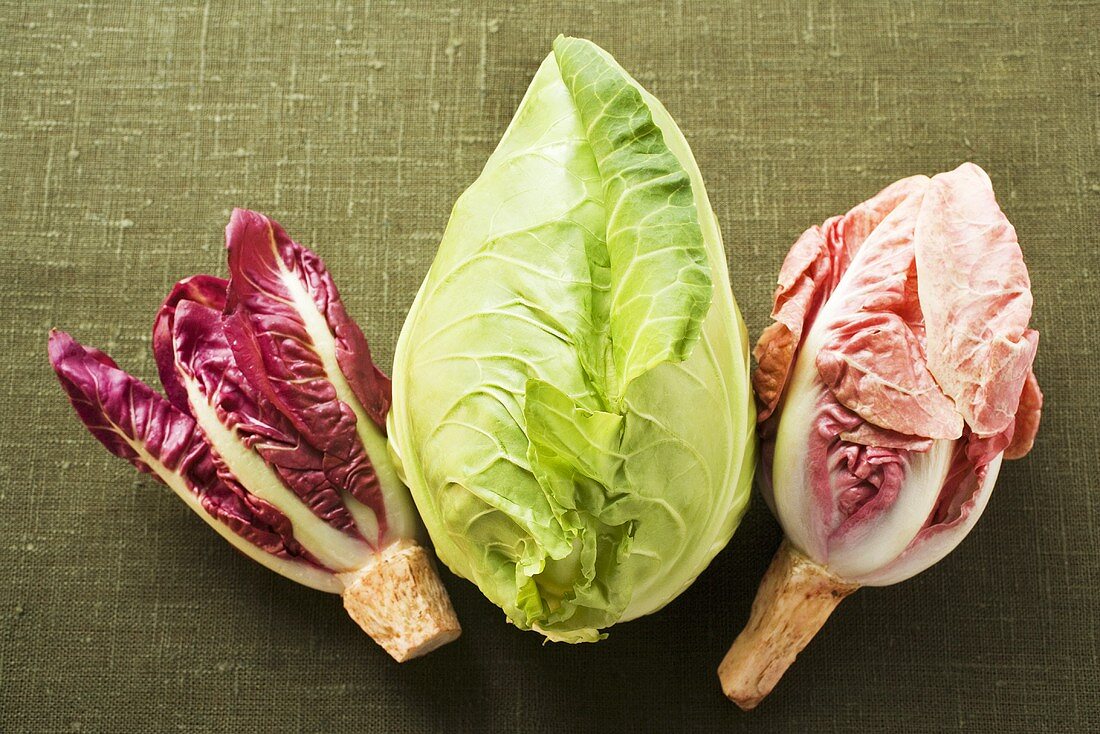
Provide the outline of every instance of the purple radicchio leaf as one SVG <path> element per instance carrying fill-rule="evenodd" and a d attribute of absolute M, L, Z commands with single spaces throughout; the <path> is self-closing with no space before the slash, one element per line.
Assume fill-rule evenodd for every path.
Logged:
<path fill-rule="evenodd" d="M 293 241 L 278 224 L 259 213 L 236 209 L 227 228 L 227 244 L 231 277 L 227 313 L 238 313 L 253 323 L 267 319 L 276 324 L 293 326 L 291 333 L 263 335 L 257 340 L 265 347 L 274 346 L 278 338 L 305 336 L 305 343 L 313 347 L 299 295 L 307 295 L 321 316 L 332 340 L 339 371 L 367 414 L 379 429 L 384 431 L 391 400 L 391 381 L 373 362 L 368 344 L 360 328 L 347 314 L 334 282 L 321 259 L 310 250 Z M 284 355 L 276 351 L 272 358 L 302 358 L 307 362 L 315 362 L 324 370 L 318 355 L 302 355 L 294 352 Z"/>
<path fill-rule="evenodd" d="M 235 364 L 223 328 L 223 318 L 220 312 L 199 302 L 184 299 L 179 301 L 174 311 L 173 324 L 174 359 L 178 364 L 172 373 L 186 396 L 186 388 L 182 380 L 190 378 L 199 391 L 214 407 L 216 415 L 246 448 L 259 454 L 266 463 L 309 509 L 324 522 L 356 538 L 364 540 L 343 500 L 338 483 L 346 472 L 341 471 L 341 465 L 304 440 L 291 423 L 269 403 L 259 398 Z"/>
<path fill-rule="evenodd" d="M 238 483 L 218 472 L 214 456 L 193 419 L 143 383 L 117 367 L 113 360 L 98 350 L 83 347 L 63 331 L 51 331 L 48 347 L 50 360 L 62 386 L 85 426 L 108 450 L 169 486 L 188 506 L 243 553 L 271 569 L 298 582 L 324 591 L 339 592 L 341 587 L 336 577 L 294 539 L 289 520 L 277 508 L 246 492 Z"/>
<path fill-rule="evenodd" d="M 210 275 L 201 274 L 192 276 L 178 282 L 160 307 L 153 327 L 153 350 L 160 379 L 169 401 L 180 410 L 189 412 L 187 393 L 177 374 L 173 342 L 173 333 L 176 308 L 181 301 L 190 301 L 221 311 L 225 308 L 228 280 Z"/>
<path fill-rule="evenodd" d="M 329 567 L 340 572 L 361 568 L 372 558 L 373 548 L 360 532 L 350 510 L 325 470 L 326 457 L 308 442 L 302 441 L 291 423 L 258 393 L 237 367 L 223 330 L 224 318 L 217 311 L 186 300 L 177 305 L 172 329 L 177 375 L 187 394 L 190 412 L 218 457 L 219 473 L 235 479 L 245 490 L 278 508 L 290 520 L 295 539 Z"/>
<path fill-rule="evenodd" d="M 390 381 L 372 363 L 366 341 L 357 325 L 347 316 L 330 275 L 316 254 L 292 241 L 278 225 L 255 211 L 235 210 L 226 231 L 231 275 L 226 312 L 226 333 L 236 361 L 249 383 L 284 415 L 308 442 L 326 454 L 343 474 L 338 483 L 376 514 L 380 539 L 386 535 L 390 519 L 384 491 L 405 492 L 389 465 L 383 428 L 390 403 Z"/>

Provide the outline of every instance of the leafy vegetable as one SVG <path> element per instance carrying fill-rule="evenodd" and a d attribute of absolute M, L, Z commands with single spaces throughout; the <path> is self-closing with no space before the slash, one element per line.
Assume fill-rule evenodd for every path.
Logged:
<path fill-rule="evenodd" d="M 948 554 L 974 526 L 990 497 L 1003 458 L 1020 458 L 1031 448 L 1038 426 L 1042 397 L 1031 369 L 1039 335 L 1028 327 L 1032 306 L 1030 284 L 1015 231 L 998 206 L 987 174 L 972 163 L 950 172 L 901 180 L 843 216 L 806 231 L 789 253 L 780 273 L 773 319 L 755 349 L 759 366 L 753 378 L 761 408 L 766 495 L 787 536 L 760 589 L 749 625 L 735 643 L 719 671 L 727 694 L 746 709 L 759 702 L 841 599 L 860 585 L 889 585 L 919 573 Z"/>
<path fill-rule="evenodd" d="M 688 145 L 666 110 L 601 49 L 583 39 L 559 38 L 536 74 L 512 122 L 481 175 L 457 202 L 433 265 L 412 307 L 397 346 L 390 438 L 442 561 L 475 584 L 518 626 L 569 642 L 596 640 L 611 624 L 655 611 L 680 594 L 728 541 L 742 514 L 756 457 L 744 328 L 730 292 L 720 233 Z"/>
<path fill-rule="evenodd" d="M 216 460 L 192 419 L 139 380 L 124 372 L 104 353 L 80 345 L 64 332 L 52 331 L 49 340 L 49 356 L 57 374 L 76 411 L 94 436 L 111 452 L 131 462 L 139 470 L 151 474 L 171 488 L 194 511 L 242 552 L 277 572 L 307 586 L 336 593 L 341 586 L 329 569 L 315 559 L 293 538 L 290 521 L 277 508 L 247 493 L 232 477 L 221 475 L 216 466 Z"/>
<path fill-rule="evenodd" d="M 390 382 L 374 365 L 361 330 L 346 314 L 330 276 L 315 254 L 293 242 L 278 225 L 258 213 L 236 210 L 227 230 L 231 280 L 199 275 L 177 283 L 161 308 L 154 326 L 154 353 L 168 400 L 124 372 L 102 353 L 82 347 L 60 331 L 50 335 L 50 359 L 83 422 L 108 449 L 169 485 L 199 515 L 245 554 L 295 581 L 344 596 L 349 613 L 399 661 L 426 652 L 458 635 L 457 621 L 425 551 L 413 541 L 417 528 L 408 495 L 387 454 L 384 424 L 390 401 Z"/>

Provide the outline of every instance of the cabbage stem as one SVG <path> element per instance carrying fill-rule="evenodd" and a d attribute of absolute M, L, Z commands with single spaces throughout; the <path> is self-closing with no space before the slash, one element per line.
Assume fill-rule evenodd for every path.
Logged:
<path fill-rule="evenodd" d="M 772 690 L 787 669 L 822 626 L 841 600 L 857 589 L 859 585 L 843 581 L 799 552 L 785 539 L 773 559 L 762 581 L 752 606 L 749 621 L 732 645 L 719 667 L 718 672 L 724 693 L 744 710 L 751 710 Z"/>
<path fill-rule="evenodd" d="M 381 550 L 372 562 L 360 570 L 339 574 L 346 587 L 343 592 L 344 606 L 350 616 L 398 662 L 421 656 L 457 638 L 461 631 L 457 618 L 433 562 L 430 552 L 412 540 L 402 539 Z"/>

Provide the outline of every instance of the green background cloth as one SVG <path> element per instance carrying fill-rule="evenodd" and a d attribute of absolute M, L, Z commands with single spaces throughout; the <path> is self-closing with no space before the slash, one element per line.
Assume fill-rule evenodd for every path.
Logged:
<path fill-rule="evenodd" d="M 1083 732 L 1100 730 L 1100 490 L 1098 486 L 1100 261 L 1100 6 L 1094 2 L 855 2 L 647 3 L 185 2 L 7 2 L 0 10 L 0 731 L 157 731 L 891 731 Z M 298 587 L 236 554 L 163 487 L 107 454 L 77 422 L 45 361 L 45 332 L 54 325 L 108 351 L 137 376 L 155 381 L 149 326 L 171 283 L 196 271 L 224 274 L 222 230 L 234 205 L 264 210 L 323 256 L 386 368 L 403 318 L 431 261 L 455 197 L 476 177 L 558 32 L 587 36 L 603 46 L 668 106 L 694 148 L 725 236 L 733 286 L 754 338 L 765 324 L 778 265 L 800 231 L 861 201 L 895 179 L 975 161 L 986 169 L 1022 244 L 1035 289 L 1034 324 L 1042 334 L 1036 369 L 1047 399 L 1038 444 L 1028 459 L 1007 464 L 985 516 L 961 547 L 933 569 L 896 587 L 862 590 L 846 601 L 759 710 L 745 715 L 721 697 L 714 670 L 742 623 L 780 532 L 758 497 L 730 545 L 690 589 L 661 613 L 617 627 L 597 646 L 542 645 L 539 635 L 518 632 L 471 584 L 446 574 L 465 635 L 426 659 L 397 666 L 345 616 L 338 598 Z"/>

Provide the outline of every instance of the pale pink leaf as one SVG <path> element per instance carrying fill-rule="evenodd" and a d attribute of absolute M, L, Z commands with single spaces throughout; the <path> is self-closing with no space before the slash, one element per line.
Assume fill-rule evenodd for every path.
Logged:
<path fill-rule="evenodd" d="M 997 204 L 989 178 L 979 167 L 969 162 L 950 172 L 935 175 L 916 222 L 915 245 L 919 295 L 927 330 L 927 366 L 973 431 L 982 436 L 998 434 L 1014 422 L 1025 381 L 1030 373 L 1037 345 L 1037 333 L 1027 328 L 1033 306 L 1029 279 L 1014 229 Z"/>

